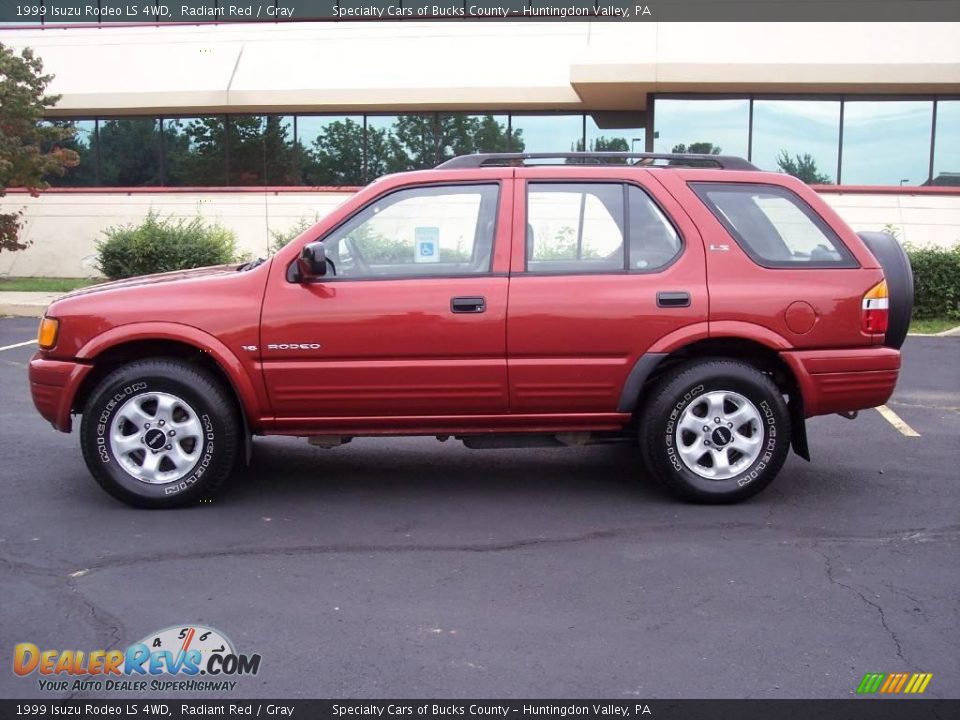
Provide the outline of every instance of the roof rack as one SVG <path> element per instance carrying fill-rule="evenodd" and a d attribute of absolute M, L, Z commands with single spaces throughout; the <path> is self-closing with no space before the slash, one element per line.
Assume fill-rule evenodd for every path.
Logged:
<path fill-rule="evenodd" d="M 624 164 L 651 167 L 706 167 L 730 170 L 759 170 L 756 166 L 741 157 L 718 155 L 683 153 L 584 152 L 565 152 L 553 153 L 538 152 L 534 153 L 479 153 L 457 156 L 436 166 L 437 169 L 458 169 L 497 166 L 552 164 L 548 163 L 526 162 L 530 160 L 566 160 L 565 164 L 588 165 Z"/>

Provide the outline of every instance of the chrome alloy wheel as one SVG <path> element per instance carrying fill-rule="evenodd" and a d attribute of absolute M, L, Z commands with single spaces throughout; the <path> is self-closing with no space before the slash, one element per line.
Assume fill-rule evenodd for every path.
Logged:
<path fill-rule="evenodd" d="M 113 418 L 109 433 L 110 450 L 127 473 L 145 483 L 164 484 L 179 480 L 190 472 L 200 457 L 204 444 L 204 432 L 196 411 L 182 399 L 170 394 L 161 392 L 147 392 L 135 396 L 124 402 Z"/>
<path fill-rule="evenodd" d="M 754 404 L 741 394 L 731 391 L 709 391 L 695 398 L 684 410 L 676 427 L 676 446 L 678 455 L 685 466 L 701 477 L 714 480 L 725 480 L 736 476 L 751 466 L 760 454 L 763 440 L 763 423 L 760 412 Z"/>

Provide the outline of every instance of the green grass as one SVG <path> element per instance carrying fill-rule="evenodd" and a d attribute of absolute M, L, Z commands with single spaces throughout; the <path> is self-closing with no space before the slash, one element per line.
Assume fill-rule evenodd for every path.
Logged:
<path fill-rule="evenodd" d="M 935 318 L 931 319 L 912 319 L 909 332 L 913 333 L 930 334 L 938 333 L 960 325 L 960 321 L 943 318 Z"/>
<path fill-rule="evenodd" d="M 0 291 L 30 291 L 53 292 L 66 292 L 91 285 L 103 280 L 99 278 L 62 278 L 40 277 L 0 277 Z"/>

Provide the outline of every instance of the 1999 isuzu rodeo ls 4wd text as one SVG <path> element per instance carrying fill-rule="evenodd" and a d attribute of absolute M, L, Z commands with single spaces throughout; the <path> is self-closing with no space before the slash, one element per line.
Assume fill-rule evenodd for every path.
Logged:
<path fill-rule="evenodd" d="M 86 464 L 105 491 L 141 508 L 178 506 L 210 496 L 249 453 L 252 435 L 303 435 L 329 447 L 363 435 L 454 436 L 473 448 L 638 440 L 646 471 L 683 499 L 726 503 L 747 498 L 772 482 L 791 448 L 809 460 L 804 421 L 813 416 L 870 408 L 886 402 L 895 386 L 913 298 L 911 268 L 897 241 L 886 234 L 853 232 L 812 189 L 791 176 L 759 171 L 743 159 L 717 156 L 604 153 L 463 155 L 431 169 L 383 177 L 371 184 L 267 260 L 142 277 L 94 286 L 58 298 L 45 312 L 29 374 L 34 405 L 56 429 L 69 433 L 74 415 L 81 414 L 80 441 Z"/>

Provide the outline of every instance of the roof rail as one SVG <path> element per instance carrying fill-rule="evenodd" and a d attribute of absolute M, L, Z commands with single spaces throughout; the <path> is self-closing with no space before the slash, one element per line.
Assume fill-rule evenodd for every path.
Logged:
<path fill-rule="evenodd" d="M 549 163 L 528 163 L 527 160 L 565 160 L 567 164 L 623 164 L 658 167 L 680 166 L 691 167 L 708 167 L 729 170 L 760 170 L 756 166 L 741 157 L 718 155 L 683 153 L 584 152 L 562 152 L 556 153 L 537 152 L 533 153 L 479 153 L 457 156 L 436 166 L 437 169 L 452 169 L 475 168 L 491 166 L 532 165 Z"/>

